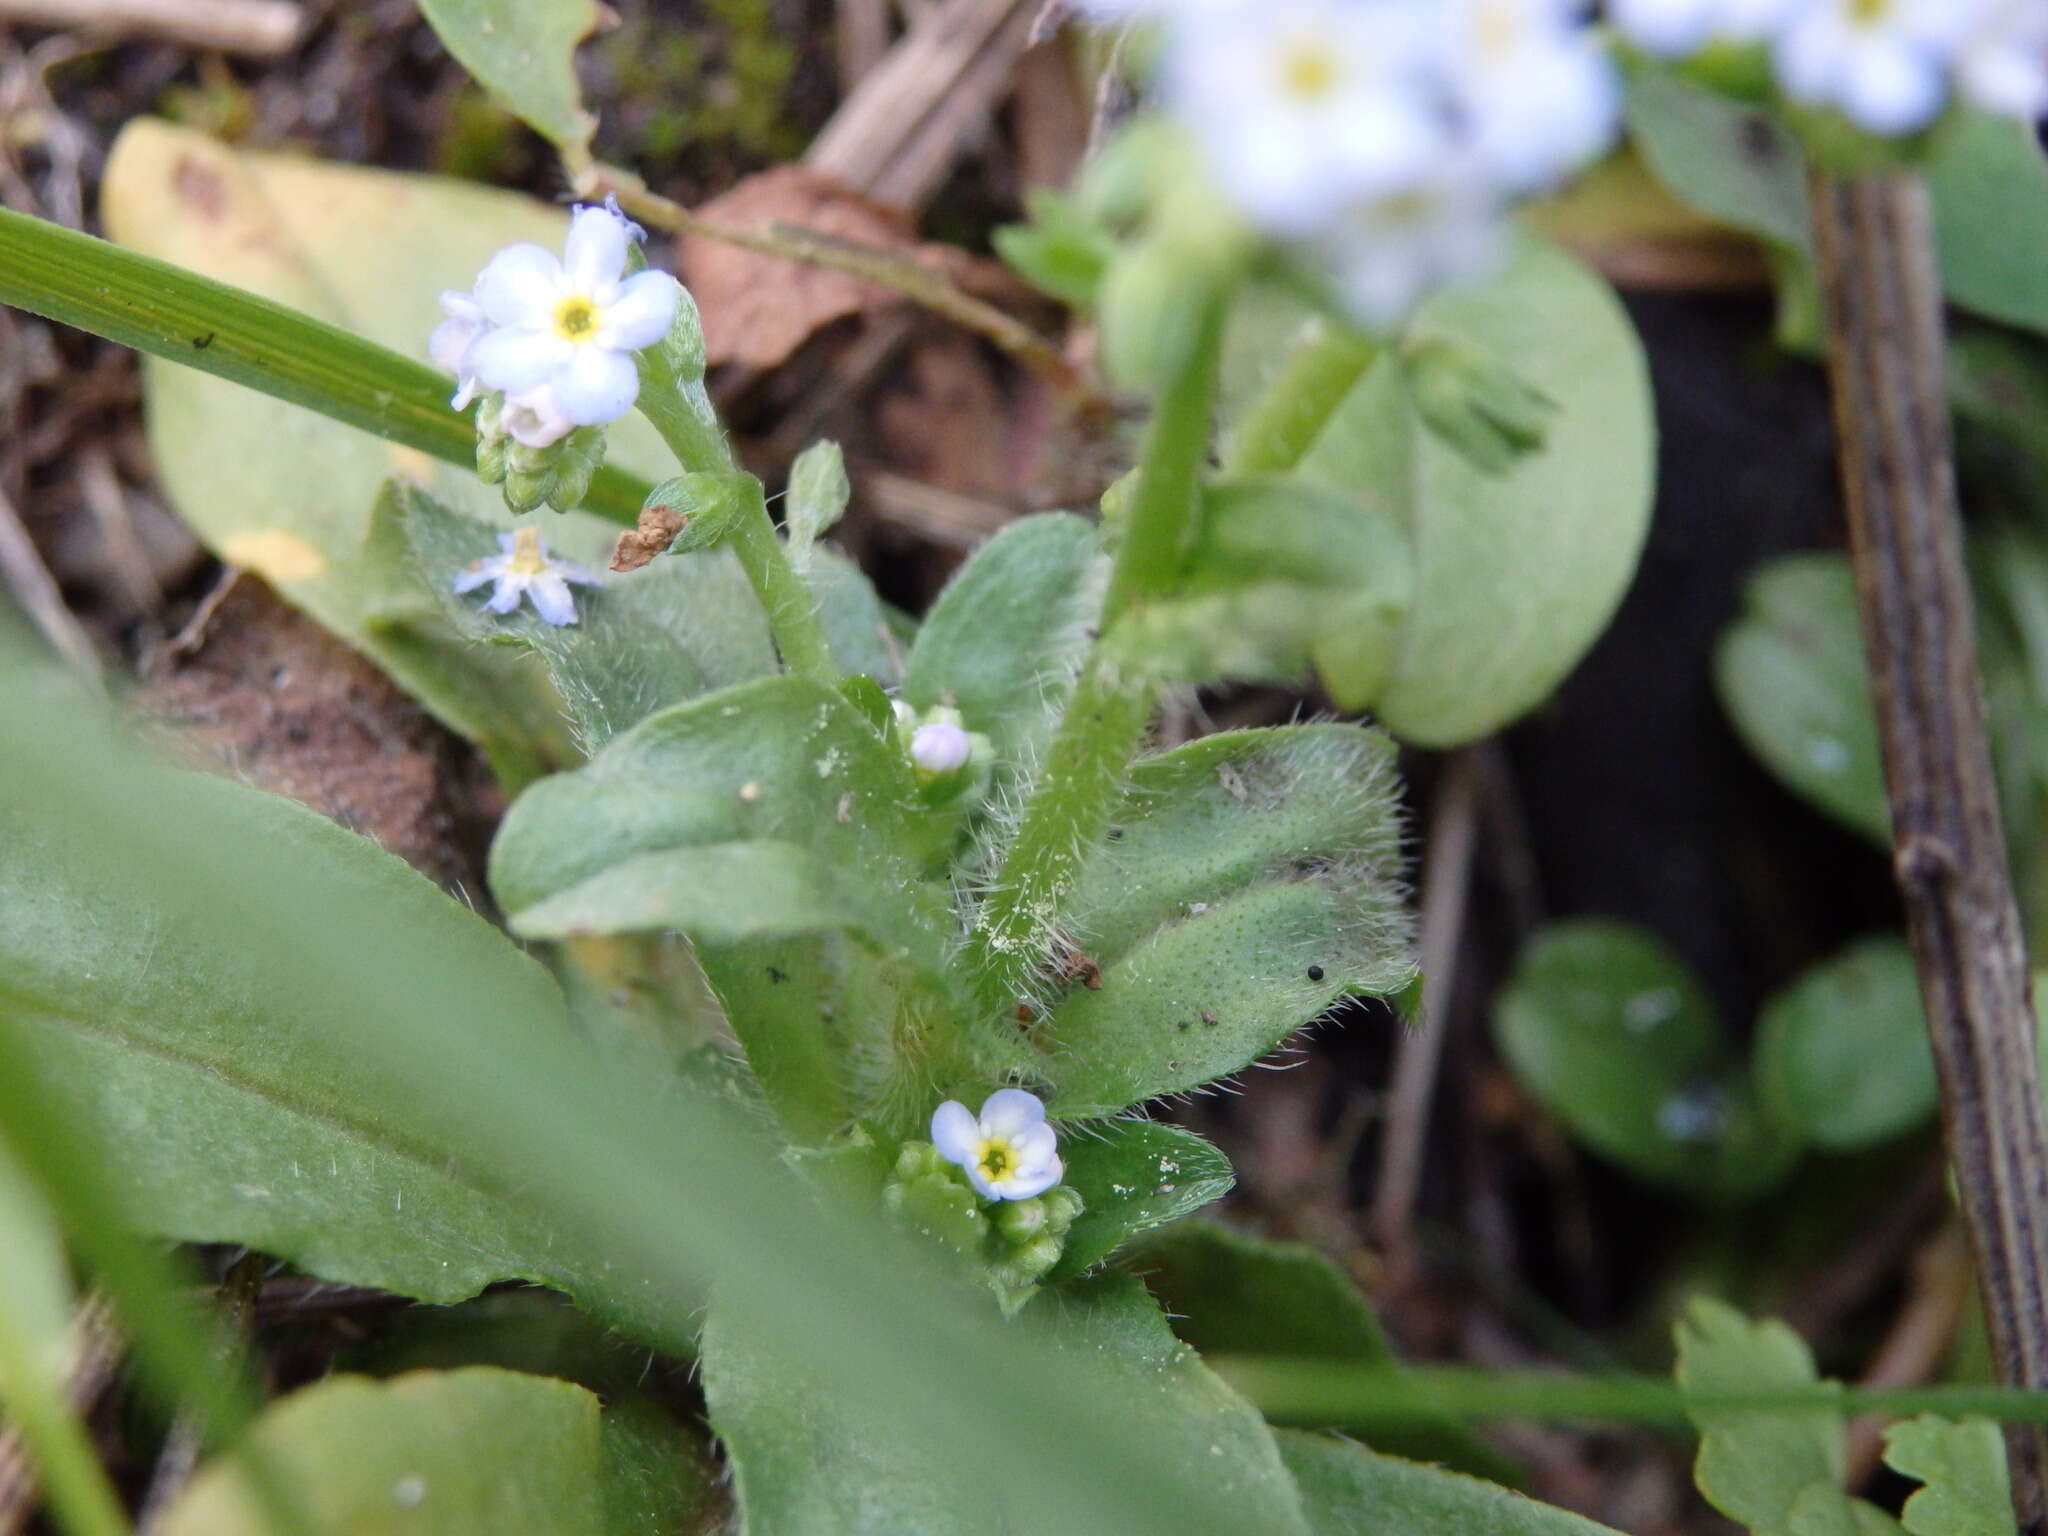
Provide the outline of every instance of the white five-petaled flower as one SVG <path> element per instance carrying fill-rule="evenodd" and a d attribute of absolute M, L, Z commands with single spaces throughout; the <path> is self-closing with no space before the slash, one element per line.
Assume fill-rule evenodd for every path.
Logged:
<path fill-rule="evenodd" d="M 1903 135 L 1924 128 L 1942 113 L 1949 96 L 1949 73 L 1980 24 L 1985 7 L 1980 0 L 1808 0 L 1777 35 L 1772 52 L 1780 86 L 1793 101 L 1834 108 L 1862 128 L 1881 135 Z"/>
<path fill-rule="evenodd" d="M 466 593 L 490 581 L 496 584 L 485 608 L 495 614 L 506 614 L 516 608 L 523 597 L 528 598 L 543 621 L 558 627 L 577 623 L 578 617 L 569 583 L 597 585 L 598 577 L 582 565 L 549 556 L 536 528 L 528 526 L 497 536 L 502 553 L 472 562 L 458 573 L 452 585 L 456 594 Z"/>
<path fill-rule="evenodd" d="M 1693 53 L 1710 42 L 1753 43 L 1772 35 L 1785 21 L 1801 0 L 1607 0 L 1608 15 L 1621 34 L 1642 49 L 1658 57 L 1675 58 Z"/>
<path fill-rule="evenodd" d="M 1030 1200 L 1058 1183 L 1064 1166 L 1056 1151 L 1056 1134 L 1046 1121 L 1043 1103 L 1029 1092 L 1006 1088 L 989 1095 L 977 1117 L 957 1100 L 940 1104 L 931 1121 L 931 1142 L 942 1157 L 964 1169 L 975 1190 L 988 1200 Z"/>
<path fill-rule="evenodd" d="M 1235 0 L 1201 5 L 1174 17 L 1166 42 L 1161 86 L 1167 105 L 1203 143 L 1220 186 L 1255 226 L 1287 239 L 1311 235 L 1349 202 L 1398 190 L 1447 148 L 1453 126 L 1447 104 L 1433 88 L 1430 72 L 1438 30 L 1435 0 Z"/>
<path fill-rule="evenodd" d="M 1620 86 L 1604 44 L 1582 23 L 1579 0 L 1455 0 L 1445 8 L 1448 27 L 1446 70 L 1475 163 L 1511 193 L 1538 193 L 1608 149 L 1620 125 Z"/>
<path fill-rule="evenodd" d="M 470 354 L 477 340 L 489 330 L 489 323 L 482 307 L 472 294 L 449 290 L 439 295 L 444 317 L 431 332 L 428 343 L 429 354 L 435 365 L 457 377 L 457 389 L 449 404 L 456 410 L 466 409 L 481 388 L 470 360 Z"/>
<path fill-rule="evenodd" d="M 474 296 L 493 329 L 476 339 L 467 356 L 481 384 L 514 396 L 545 387 L 562 413 L 573 425 L 598 425 L 622 417 L 637 397 L 638 377 L 632 354 L 663 339 L 678 308 L 680 289 L 673 276 L 652 270 L 624 275 L 633 226 L 611 209 L 591 206 L 575 210 L 562 259 L 537 245 L 521 243 L 501 249 L 479 275 Z"/>

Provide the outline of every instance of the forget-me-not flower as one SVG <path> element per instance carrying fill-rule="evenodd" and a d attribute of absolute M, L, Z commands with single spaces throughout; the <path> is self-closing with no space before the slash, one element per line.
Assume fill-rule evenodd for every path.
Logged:
<path fill-rule="evenodd" d="M 599 579 L 593 572 L 576 563 L 549 556 L 536 528 L 528 526 L 498 536 L 501 553 L 469 563 L 455 577 L 452 590 L 461 595 L 492 581 L 496 585 L 485 609 L 497 615 L 511 612 L 526 597 L 543 621 L 558 627 L 577 623 L 579 616 L 568 584 L 596 585 Z"/>
<path fill-rule="evenodd" d="M 1978 0 L 1808 0 L 1777 35 L 1772 52 L 1780 88 L 1794 101 L 1836 109 L 1860 127 L 1880 135 L 1903 135 L 1925 127 L 1941 114 L 1949 98 L 1949 73 L 1980 24 L 1983 7 Z"/>
<path fill-rule="evenodd" d="M 482 385 L 518 396 L 545 386 L 567 421 L 578 426 L 600 425 L 624 415 L 638 395 L 638 374 L 632 354 L 660 341 L 667 333 L 680 301 L 680 288 L 673 276 L 653 270 L 624 274 L 635 227 L 611 208 L 591 206 L 574 211 L 563 257 L 528 242 L 506 247 L 490 260 L 478 278 L 474 296 L 493 329 L 476 339 L 467 356 Z"/>
<path fill-rule="evenodd" d="M 930 1127 L 932 1144 L 942 1157 L 962 1168 L 977 1193 L 990 1200 L 1019 1201 L 1034 1198 L 1060 1182 L 1064 1167 L 1056 1151 L 1056 1134 L 1046 1120 L 1044 1105 L 1036 1096 L 1022 1090 L 1006 1088 L 989 1095 L 977 1117 L 958 1101 L 945 1101 L 934 1113 Z"/>

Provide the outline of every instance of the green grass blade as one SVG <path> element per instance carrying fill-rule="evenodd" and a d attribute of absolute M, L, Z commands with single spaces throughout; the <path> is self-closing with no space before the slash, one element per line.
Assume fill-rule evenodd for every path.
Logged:
<path fill-rule="evenodd" d="M 227 379 L 457 465 L 473 464 L 475 441 L 469 418 L 449 408 L 450 381 L 437 370 L 288 307 L 87 235 L 7 210 L 0 210 L 0 302 Z M 620 523 L 632 526 L 648 487 L 625 472 L 607 466 L 595 477 L 584 507 Z"/>

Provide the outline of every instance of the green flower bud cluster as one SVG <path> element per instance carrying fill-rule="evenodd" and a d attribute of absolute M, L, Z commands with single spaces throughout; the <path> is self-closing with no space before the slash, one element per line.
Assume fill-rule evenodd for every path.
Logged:
<path fill-rule="evenodd" d="M 476 461 L 478 476 L 486 483 L 500 485 L 507 506 L 520 515 L 546 504 L 561 512 L 579 505 L 605 455 L 606 435 L 604 427 L 578 427 L 544 447 L 528 446 L 512 436 L 505 423 L 506 400 L 502 394 L 492 393 L 481 398 L 475 416 L 477 439 Z"/>
<path fill-rule="evenodd" d="M 1063 1184 L 1026 1200 L 985 1202 L 970 1186 L 961 1170 L 925 1141 L 911 1141 L 902 1148 L 883 1191 L 884 1206 L 903 1226 L 936 1240 L 956 1254 L 994 1290 L 1005 1315 L 1015 1315 L 1061 1258 L 1069 1230 L 1085 1206 L 1080 1194 Z"/>

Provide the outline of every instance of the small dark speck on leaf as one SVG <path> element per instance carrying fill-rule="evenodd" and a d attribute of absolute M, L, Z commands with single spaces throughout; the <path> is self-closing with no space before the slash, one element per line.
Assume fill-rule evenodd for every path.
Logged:
<path fill-rule="evenodd" d="M 1107 829 L 1107 838 L 1112 841 L 1120 840 L 1124 834 L 1121 827 L 1113 826 Z"/>
<path fill-rule="evenodd" d="M 1201 1010 L 1200 1017 L 1205 1026 L 1216 1027 L 1219 1023 L 1218 1018 L 1211 1012 L 1207 1010 Z"/>
<path fill-rule="evenodd" d="M 1324 979 L 1325 971 L 1320 965 L 1310 965 L 1307 970 L 1307 978 L 1313 982 L 1319 982 Z"/>
<path fill-rule="evenodd" d="M 217 333 L 209 331 L 203 335 L 193 338 L 191 344 L 195 350 L 205 350 L 214 342 Z"/>
<path fill-rule="evenodd" d="M 766 968 L 766 973 L 771 983 L 779 984 L 787 980 L 787 974 L 776 967 L 770 966 Z"/>

